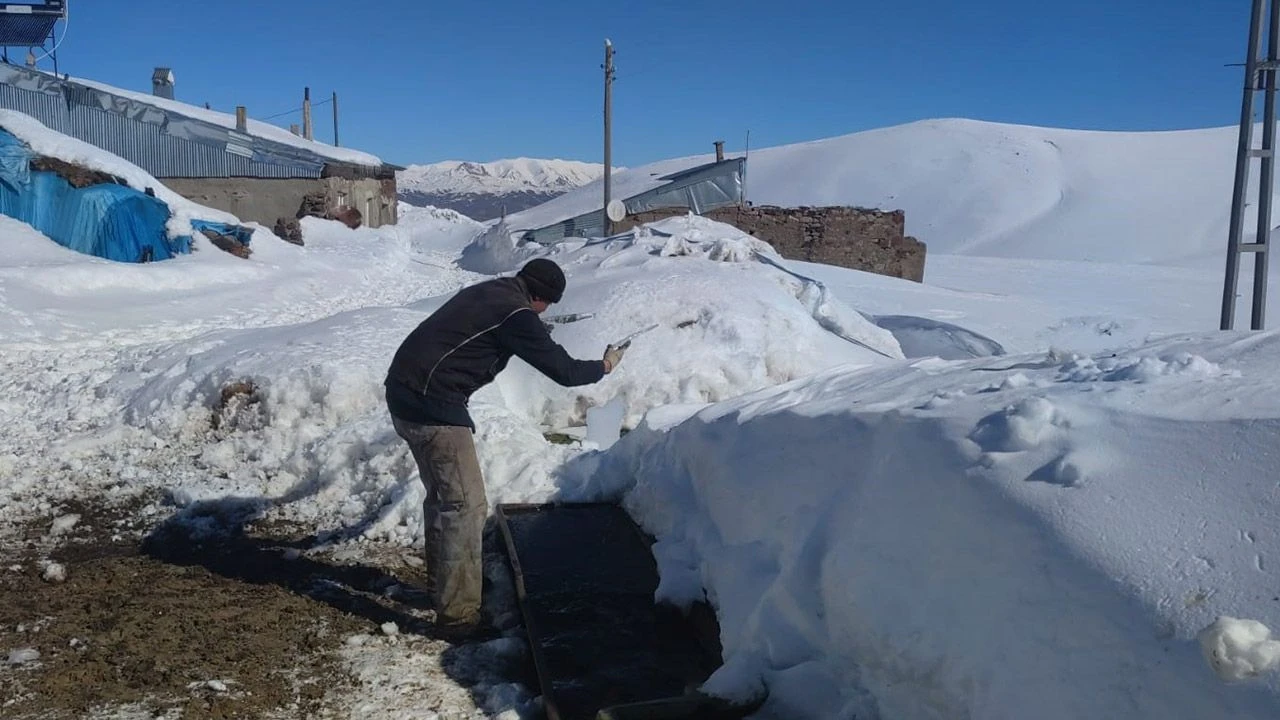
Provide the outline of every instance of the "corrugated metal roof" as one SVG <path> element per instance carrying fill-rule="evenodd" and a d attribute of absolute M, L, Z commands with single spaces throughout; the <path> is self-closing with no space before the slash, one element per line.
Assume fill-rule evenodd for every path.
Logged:
<path fill-rule="evenodd" d="M 238 134 L 234 130 L 176 114 L 126 98 L 16 66 L 0 64 L 0 107 L 31 115 L 50 128 L 119 155 L 157 177 L 214 177 L 319 178 L 328 161 L 315 153 L 255 137 Z"/>
<path fill-rule="evenodd" d="M 741 182 L 745 167 L 745 158 L 738 157 L 704 164 L 678 171 L 660 178 L 665 183 L 625 198 L 624 202 L 628 214 L 667 208 L 685 208 L 700 213 L 741 202 Z M 603 210 L 595 210 L 549 225 L 523 232 L 521 238 L 544 244 L 553 244 L 570 237 L 597 237 L 605 233 L 605 218 Z"/>

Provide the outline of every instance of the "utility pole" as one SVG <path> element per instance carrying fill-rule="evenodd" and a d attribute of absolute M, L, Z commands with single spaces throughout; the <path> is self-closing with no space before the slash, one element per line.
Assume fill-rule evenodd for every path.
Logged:
<path fill-rule="evenodd" d="M 1233 329 L 1240 260 L 1240 253 L 1253 253 L 1255 258 L 1251 324 L 1253 330 L 1264 329 L 1274 170 L 1274 149 L 1276 113 L 1275 96 L 1277 85 L 1276 73 L 1280 65 L 1280 0 L 1253 0 L 1245 69 L 1244 86 L 1232 203 L 1220 328 L 1224 330 Z M 1250 162 L 1253 157 L 1261 158 L 1257 212 L 1256 238 L 1252 243 L 1242 243 Z M 1252 144 L 1254 94 L 1264 92 L 1264 105 L 1261 149 L 1253 149 Z M 1268 51 L 1265 59 L 1261 55 L 1262 25 L 1269 14 Z"/>
<path fill-rule="evenodd" d="M 612 222 L 608 216 L 607 208 L 611 199 L 611 88 L 614 77 L 613 57 L 614 51 L 610 40 L 605 39 L 604 81 L 604 191 L 602 211 L 605 231 L 605 235 L 612 235 Z"/>
<path fill-rule="evenodd" d="M 333 121 L 333 126 L 334 146 L 336 147 L 340 145 L 339 141 L 338 120 L 338 101 L 336 91 L 333 91 L 331 98 Z"/>
<path fill-rule="evenodd" d="M 313 140 L 313 131 L 311 109 L 310 88 L 305 86 L 304 91 L 303 114 L 303 137 L 308 140 Z"/>

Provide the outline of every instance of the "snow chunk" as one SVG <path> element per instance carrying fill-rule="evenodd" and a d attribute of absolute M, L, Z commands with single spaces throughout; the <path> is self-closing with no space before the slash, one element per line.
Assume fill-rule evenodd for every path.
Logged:
<path fill-rule="evenodd" d="M 977 443 L 985 452 L 1014 452 L 1028 450 L 1038 446 L 1050 436 L 1056 426 L 1062 424 L 1054 405 L 1043 397 L 1030 397 L 1004 410 L 982 419 L 970 435 L 970 439 Z"/>
<path fill-rule="evenodd" d="M 80 521 L 81 516 L 75 513 L 60 516 L 53 521 L 50 532 L 51 535 L 61 535 L 71 530 Z"/>
<path fill-rule="evenodd" d="M 33 648 L 19 648 L 10 651 L 7 662 L 11 665 L 20 665 L 40 659 L 40 653 Z"/>
<path fill-rule="evenodd" d="M 59 563 L 51 561 L 41 562 L 42 570 L 41 578 L 47 582 L 56 583 L 60 583 L 65 582 L 67 575 L 65 567 Z"/>
<path fill-rule="evenodd" d="M 586 440 L 599 446 L 601 450 L 610 448 L 619 439 L 625 412 L 625 404 L 621 398 L 615 398 L 604 405 L 599 407 L 589 408 L 586 413 L 587 430 Z"/>
<path fill-rule="evenodd" d="M 219 693 L 226 693 L 229 689 L 229 685 L 238 684 L 232 680 L 227 680 L 211 679 L 213 680 L 191 682 L 186 686 L 190 690 L 196 690 L 207 689 Z"/>
<path fill-rule="evenodd" d="M 379 626 L 384 635 L 391 636 L 395 636 L 399 634 L 399 629 L 397 624 L 391 620 Z"/>
<path fill-rule="evenodd" d="M 1198 637 L 1205 659 L 1220 678 L 1229 682 L 1236 682 L 1257 676 L 1273 669 L 1280 663 L 1280 641 L 1271 639 L 1271 630 L 1264 624 L 1255 620 L 1223 616 L 1199 633 Z"/>
<path fill-rule="evenodd" d="M 1221 366 L 1208 360 L 1201 356 L 1185 352 L 1177 352 L 1160 356 L 1146 355 L 1110 357 L 1098 359 L 1086 357 L 1075 357 L 1064 364 L 1061 369 L 1064 380 L 1072 382 L 1129 382 L 1147 383 L 1171 376 L 1191 378 L 1235 377 L 1235 372 L 1224 371 Z"/>

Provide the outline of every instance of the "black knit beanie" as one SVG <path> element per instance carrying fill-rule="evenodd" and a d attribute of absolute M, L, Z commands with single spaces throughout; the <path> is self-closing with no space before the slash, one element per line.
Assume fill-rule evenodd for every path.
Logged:
<path fill-rule="evenodd" d="M 532 295 L 536 298 L 555 303 L 561 300 L 566 284 L 566 278 L 560 267 L 553 261 L 543 258 L 537 258 L 526 263 L 518 273 L 518 277 L 523 278 Z"/>

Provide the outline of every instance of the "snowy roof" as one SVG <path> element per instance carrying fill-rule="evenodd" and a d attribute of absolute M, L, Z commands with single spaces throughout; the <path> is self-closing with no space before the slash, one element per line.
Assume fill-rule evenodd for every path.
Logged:
<path fill-rule="evenodd" d="M 359 165 L 376 167 L 384 164 L 381 159 L 371 154 L 353 149 L 338 147 L 297 136 L 288 130 L 259 120 L 249 119 L 247 123 L 247 134 L 312 152 L 332 160 Z M 155 96 L 149 93 L 133 91 L 82 78 L 74 78 L 68 82 L 77 83 L 139 102 L 148 104 L 201 121 L 218 125 L 230 129 L 236 129 L 235 115 Z"/>
<path fill-rule="evenodd" d="M 320 177 L 327 166 L 335 164 L 371 173 L 388 173 L 395 169 L 371 154 L 310 141 L 262 121 L 249 120 L 245 132 L 237 131 L 234 116 L 143 93 L 134 92 L 91 81 L 67 78 L 13 65 L 0 65 L 0 107 L 31 115 L 50 128 L 101 147 L 134 162 L 157 177 Z"/>
<path fill-rule="evenodd" d="M 603 179 L 599 179 L 533 208 L 511 215 L 508 219 L 509 226 L 516 229 L 532 229 L 541 228 L 601 209 L 603 193 Z M 630 199 L 675 181 L 681 175 L 713 165 L 716 158 L 711 154 L 707 154 L 658 162 L 634 170 L 614 171 L 611 182 L 611 196 L 623 200 Z M 727 158 L 731 161 L 737 158 Z"/>

